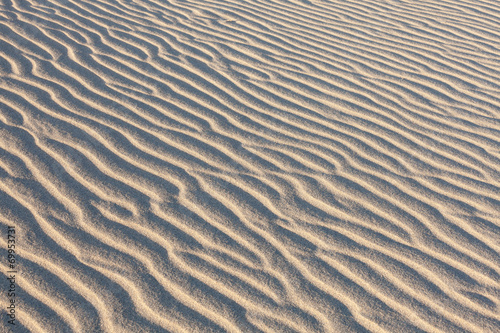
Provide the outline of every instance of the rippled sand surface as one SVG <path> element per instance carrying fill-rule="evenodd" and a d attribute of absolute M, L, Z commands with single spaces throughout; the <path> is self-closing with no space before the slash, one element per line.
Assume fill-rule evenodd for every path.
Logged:
<path fill-rule="evenodd" d="M 496 1 L 212 0 L 3 0 L 0 4 L 0 235 L 2 278 L 0 331 L 41 333 L 146 332 L 500 332 L 500 3 Z M 7 227 L 16 227 L 16 326 L 7 323 Z"/>

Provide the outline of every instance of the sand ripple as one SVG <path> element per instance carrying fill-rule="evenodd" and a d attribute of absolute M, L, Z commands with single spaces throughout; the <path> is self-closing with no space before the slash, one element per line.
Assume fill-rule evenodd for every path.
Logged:
<path fill-rule="evenodd" d="M 0 216 L 2 249 L 6 249 L 6 225 L 16 225 L 18 241 L 18 332 L 500 332 L 500 6 L 490 1 L 458 1 L 194 0 L 5 0 L 0 5 Z M 1 297 L 2 329 L 10 330 L 6 322 L 6 297 Z"/>

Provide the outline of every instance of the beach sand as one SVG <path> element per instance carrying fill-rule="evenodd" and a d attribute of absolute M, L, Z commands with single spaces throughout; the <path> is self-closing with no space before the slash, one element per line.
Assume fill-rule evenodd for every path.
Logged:
<path fill-rule="evenodd" d="M 5 0 L 0 3 L 0 238 L 2 277 L 0 304 L 0 332 L 131 332 L 396 332 L 500 332 L 500 2 L 494 1 L 208 0 Z"/>

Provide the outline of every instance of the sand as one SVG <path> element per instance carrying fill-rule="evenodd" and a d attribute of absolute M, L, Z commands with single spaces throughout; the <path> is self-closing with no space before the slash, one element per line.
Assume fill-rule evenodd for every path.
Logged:
<path fill-rule="evenodd" d="M 477 0 L 398 1 L 278 0 L 2 0 L 0 6 L 0 237 L 2 277 L 0 304 L 0 332 L 305 332 L 500 332 L 500 2 Z M 9 259 L 7 248 L 14 243 L 16 248 Z"/>

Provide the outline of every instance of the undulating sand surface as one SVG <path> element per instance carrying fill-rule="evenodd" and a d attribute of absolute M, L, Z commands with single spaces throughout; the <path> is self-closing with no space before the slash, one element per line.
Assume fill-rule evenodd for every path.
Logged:
<path fill-rule="evenodd" d="M 1 332 L 83 332 L 397 332 L 500 332 L 500 1 L 479 0 L 384 0 L 2 0 L 0 6 L 0 162 Z M 8 263 L 9 230 L 15 230 L 14 266 Z M 10 320 L 12 298 L 15 303 L 15 326 Z M 7 296 L 9 282 L 16 295 Z"/>

